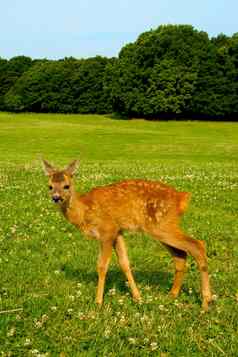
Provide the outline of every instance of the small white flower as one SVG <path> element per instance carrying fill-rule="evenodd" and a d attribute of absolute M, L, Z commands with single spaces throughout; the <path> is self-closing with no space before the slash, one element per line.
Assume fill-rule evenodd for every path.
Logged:
<path fill-rule="evenodd" d="M 129 339 L 128 337 L 128 342 L 131 344 L 135 345 L 136 343 L 136 338 L 130 337 Z"/>
<path fill-rule="evenodd" d="M 35 323 L 35 327 L 38 329 L 42 327 L 43 325 L 44 324 L 40 321 L 36 321 Z"/>
<path fill-rule="evenodd" d="M 16 331 L 15 327 L 11 328 L 7 333 L 7 337 L 13 337 L 15 335 Z"/>
<path fill-rule="evenodd" d="M 148 319 L 148 316 L 144 314 L 141 318 L 141 320 L 142 322 L 147 321 L 148 321 L 149 317 Z"/>
<path fill-rule="evenodd" d="M 121 305 L 123 305 L 124 301 L 122 298 L 118 300 L 118 304 Z"/>
<path fill-rule="evenodd" d="M 116 294 L 116 290 L 117 289 L 113 288 L 109 290 L 109 295 L 114 296 Z"/>
<path fill-rule="evenodd" d="M 146 285 L 144 289 L 144 290 L 148 291 L 152 289 L 151 288 L 149 285 Z"/>
<path fill-rule="evenodd" d="M 31 344 L 31 340 L 28 338 L 27 337 L 24 343 L 24 346 L 30 346 Z"/>
<path fill-rule="evenodd" d="M 121 323 L 125 322 L 126 318 L 125 320 L 125 315 L 122 314 L 121 319 L 120 317 L 120 322 L 123 322 Z"/>
<path fill-rule="evenodd" d="M 43 314 L 41 318 L 42 323 L 45 323 L 48 319 L 49 318 L 48 315 L 44 314 Z"/>
<path fill-rule="evenodd" d="M 150 346 L 152 351 L 156 350 L 158 347 L 158 346 L 157 342 L 151 342 Z"/>
<path fill-rule="evenodd" d="M 104 335 L 107 339 L 110 335 L 111 333 L 111 330 L 108 328 L 107 327 L 104 333 Z"/>
<path fill-rule="evenodd" d="M 149 303 L 153 301 L 153 297 L 151 296 L 147 296 L 147 303 Z"/>
<path fill-rule="evenodd" d="M 17 228 L 16 225 L 12 226 L 10 229 L 12 234 L 14 234 L 15 233 Z"/>

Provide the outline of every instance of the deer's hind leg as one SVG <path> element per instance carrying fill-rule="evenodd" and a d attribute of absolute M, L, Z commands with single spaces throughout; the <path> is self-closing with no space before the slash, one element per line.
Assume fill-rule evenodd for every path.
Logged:
<path fill-rule="evenodd" d="M 170 291 L 170 295 L 174 298 L 175 298 L 179 295 L 182 285 L 184 277 L 186 270 L 186 262 L 187 254 L 186 252 L 176 248 L 174 248 L 165 244 L 164 245 L 171 254 L 174 262 L 175 270 L 175 275 L 173 285 Z"/>
<path fill-rule="evenodd" d="M 124 238 L 120 235 L 118 235 L 114 244 L 114 246 L 117 256 L 119 264 L 126 277 L 128 281 L 129 287 L 131 288 L 133 299 L 137 301 L 138 300 L 140 299 L 140 293 L 135 282 L 130 266 L 129 260 L 126 247 L 124 240 Z"/>
<path fill-rule="evenodd" d="M 212 297 L 209 280 L 206 251 L 204 242 L 200 240 L 196 240 L 186 235 L 177 229 L 171 230 L 167 229 L 165 230 L 161 230 L 154 233 L 155 238 L 160 240 L 163 243 L 177 249 L 184 251 L 188 254 L 192 255 L 196 262 L 201 276 L 201 284 L 202 302 L 202 306 L 204 310 L 208 310 L 209 303 L 212 299 Z"/>

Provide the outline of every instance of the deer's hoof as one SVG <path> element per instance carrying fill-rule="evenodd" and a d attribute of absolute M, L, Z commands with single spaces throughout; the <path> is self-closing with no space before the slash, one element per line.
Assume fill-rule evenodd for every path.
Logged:
<path fill-rule="evenodd" d="M 178 296 L 179 294 L 180 293 L 172 290 L 169 291 L 169 295 L 172 299 L 176 299 Z"/>

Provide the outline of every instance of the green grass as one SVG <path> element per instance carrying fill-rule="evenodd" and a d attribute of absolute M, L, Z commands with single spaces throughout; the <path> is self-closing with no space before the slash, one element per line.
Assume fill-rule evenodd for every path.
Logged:
<path fill-rule="evenodd" d="M 238 202 L 238 127 L 236 123 L 182 122 L 155 122 L 114 120 L 104 116 L 13 114 L 0 113 L 0 309 L 0 356 L 58 356 L 62 357 L 87 356 L 159 356 L 163 357 L 180 356 L 238 356 L 238 351 L 238 218 L 237 212 Z M 114 256 L 107 279 L 104 305 L 100 310 L 94 303 L 97 280 L 96 267 L 98 245 L 97 241 L 88 241 L 56 211 L 48 196 L 46 179 L 40 165 L 39 154 L 58 165 L 65 165 L 72 159 L 80 159 L 81 163 L 76 179 L 78 189 L 83 192 L 95 186 L 109 183 L 120 179 L 140 177 L 162 180 L 180 189 L 192 192 L 192 201 L 182 223 L 184 228 L 190 235 L 206 241 L 212 287 L 216 300 L 209 313 L 203 314 L 200 309 L 199 276 L 194 260 L 188 259 L 189 267 L 181 294 L 176 301 L 171 301 L 167 294 L 171 286 L 173 275 L 173 267 L 170 257 L 160 244 L 141 234 L 132 235 L 127 232 L 126 237 L 132 267 L 143 296 L 143 303 L 135 304 L 132 300 L 123 276 Z"/>

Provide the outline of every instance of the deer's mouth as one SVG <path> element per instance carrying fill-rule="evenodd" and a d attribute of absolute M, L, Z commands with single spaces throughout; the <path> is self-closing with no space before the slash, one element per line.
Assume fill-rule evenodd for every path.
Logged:
<path fill-rule="evenodd" d="M 54 203 L 59 203 L 63 202 L 63 198 L 59 196 L 53 196 L 52 199 Z"/>

